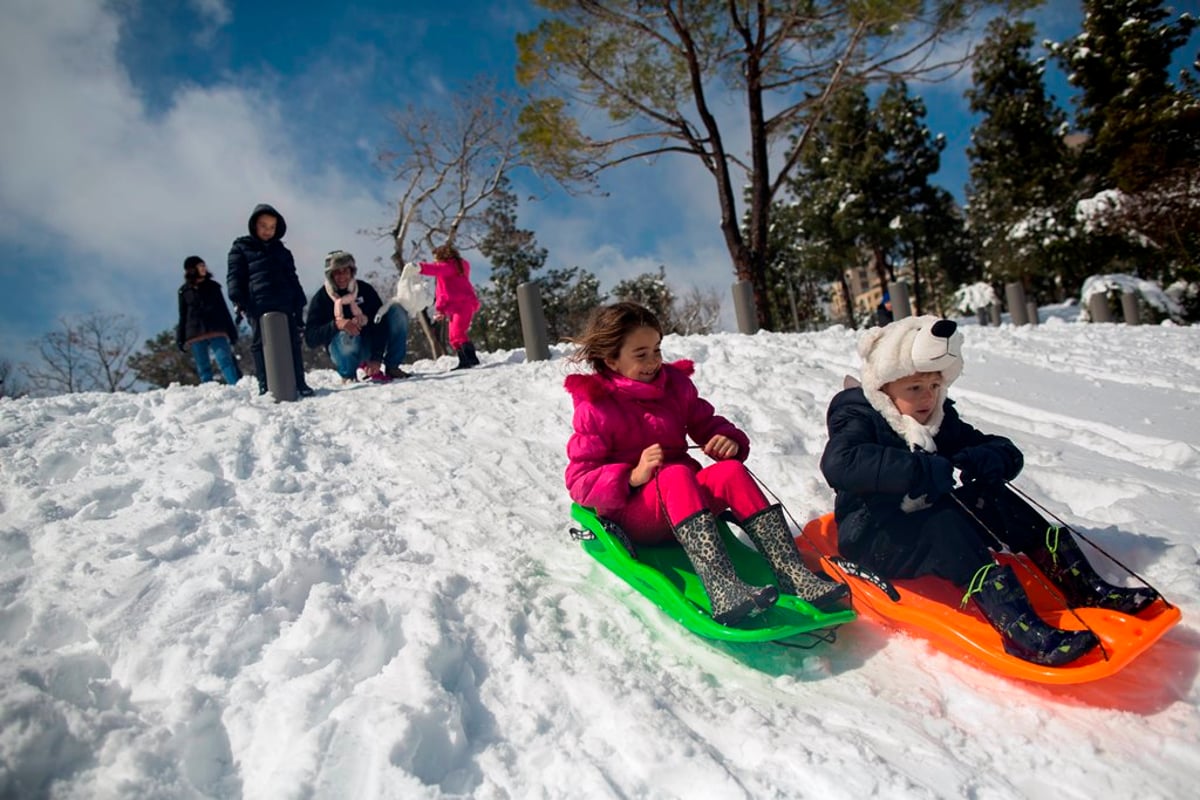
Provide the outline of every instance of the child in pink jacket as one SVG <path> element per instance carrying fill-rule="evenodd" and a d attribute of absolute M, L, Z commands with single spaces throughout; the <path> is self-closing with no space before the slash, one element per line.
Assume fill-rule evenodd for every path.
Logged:
<path fill-rule="evenodd" d="M 464 369 L 479 365 L 474 346 L 469 339 L 469 329 L 473 316 L 481 306 L 470 280 L 470 266 L 453 245 L 448 243 L 440 246 L 434 250 L 435 262 L 420 262 L 420 274 L 436 277 L 435 300 L 436 319 L 444 318 L 448 320 L 449 341 L 459 358 L 459 364 L 453 369 Z"/>
<path fill-rule="evenodd" d="M 565 481 L 572 500 L 619 524 L 635 543 L 658 544 L 675 540 L 682 545 L 707 591 L 715 621 L 729 626 L 776 603 L 777 588 L 749 586 L 738 577 L 718 532 L 716 514 L 729 509 L 774 570 L 780 590 L 824 607 L 847 594 L 845 586 L 817 576 L 804 566 L 779 504 L 770 505 L 743 463 L 749 453 L 749 438 L 701 397 L 692 381 L 692 361 L 663 362 L 660 346 L 662 331 L 656 316 L 639 304 L 623 302 L 596 310 L 583 335 L 573 341 L 578 347 L 571 359 L 592 364 L 595 373 L 568 375 L 564 386 L 574 399 L 573 433 L 568 442 Z M 704 467 L 688 454 L 688 437 L 716 463 Z"/>

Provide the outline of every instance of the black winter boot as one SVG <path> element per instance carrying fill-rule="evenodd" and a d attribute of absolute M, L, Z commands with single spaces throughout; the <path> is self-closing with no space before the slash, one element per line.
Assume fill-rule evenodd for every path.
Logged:
<path fill-rule="evenodd" d="M 1011 568 L 992 564 L 981 569 L 983 575 L 976 589 L 974 579 L 967 595 L 973 598 L 987 620 L 1002 635 L 1005 652 L 1030 662 L 1051 666 L 1062 666 L 1071 662 L 1093 649 L 1100 642 L 1090 630 L 1068 631 L 1051 627 L 1037 615 Z"/>
<path fill-rule="evenodd" d="M 849 593 L 849 586 L 821 577 L 807 568 L 796 546 L 795 541 L 787 525 L 781 505 L 774 504 L 756 513 L 741 523 L 741 527 L 751 539 L 760 553 L 765 557 L 775 574 L 780 591 L 786 594 L 795 595 L 821 609 L 828 610 L 838 601 Z"/>
<path fill-rule="evenodd" d="M 472 343 L 468 341 L 461 346 L 456 350 L 459 360 L 458 364 L 451 370 L 458 370 L 472 368 L 480 363 L 475 355 L 474 347 Z"/>
<path fill-rule="evenodd" d="M 747 616 L 769 608 L 778 601 L 778 592 L 774 586 L 756 587 L 744 583 L 737 575 L 718 530 L 716 518 L 707 510 L 698 512 L 675 526 L 675 535 L 691 561 L 704 587 L 710 601 L 714 621 L 727 626 L 734 625 Z"/>
<path fill-rule="evenodd" d="M 1076 541 L 1068 532 L 1052 526 L 1047 532 L 1046 547 L 1029 554 L 1033 561 L 1061 590 L 1067 602 L 1072 608 L 1093 607 L 1115 610 L 1125 614 L 1136 614 L 1156 601 L 1160 594 L 1148 587 L 1127 588 L 1112 585 L 1099 576 L 1089 562 Z"/>

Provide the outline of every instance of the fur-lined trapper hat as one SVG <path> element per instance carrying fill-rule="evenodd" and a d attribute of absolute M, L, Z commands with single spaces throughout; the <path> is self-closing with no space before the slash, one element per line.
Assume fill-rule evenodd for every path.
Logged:
<path fill-rule="evenodd" d="M 334 304 L 334 319 L 352 318 L 363 328 L 369 323 L 358 304 L 358 290 L 356 278 L 357 269 L 352 253 L 336 249 L 327 254 L 324 264 L 325 283 L 325 291 Z M 351 276 L 346 290 L 338 290 L 332 274 L 335 270 L 348 267 L 350 271 Z"/>
<path fill-rule="evenodd" d="M 349 267 L 351 271 L 351 276 L 356 277 L 357 269 L 355 260 L 352 254 L 346 251 L 336 250 L 327 254 L 324 263 L 324 273 L 327 280 L 331 278 L 332 272 L 336 269 L 344 267 Z"/>
<path fill-rule="evenodd" d="M 861 377 L 862 390 L 868 402 L 909 445 L 911 449 L 921 448 L 927 452 L 936 452 L 934 440 L 944 416 L 943 406 L 948 388 L 959 376 L 963 370 L 962 349 L 963 337 L 955 322 L 930 315 L 904 318 L 865 332 L 859 340 L 858 351 L 862 360 Z M 902 415 L 882 388 L 886 384 L 919 372 L 941 372 L 942 385 L 935 409 L 928 422 L 923 425 L 911 417 Z"/>

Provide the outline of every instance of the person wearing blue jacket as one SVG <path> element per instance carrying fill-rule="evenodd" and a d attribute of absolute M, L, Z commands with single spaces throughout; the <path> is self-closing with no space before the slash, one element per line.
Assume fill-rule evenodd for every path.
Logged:
<path fill-rule="evenodd" d="M 268 389 L 265 362 L 262 349 L 261 316 L 272 311 L 283 312 L 287 316 L 297 391 L 301 397 L 312 396 L 313 390 L 306 384 L 301 348 L 301 336 L 304 310 L 307 298 L 299 281 L 292 252 L 281 242 L 287 230 L 286 220 L 269 204 L 259 204 L 253 209 L 248 222 L 249 235 L 243 235 L 234 240 L 228 256 L 227 291 L 233 306 L 244 314 L 250 325 L 252 333 L 251 347 L 260 394 L 265 394 Z"/>
<path fill-rule="evenodd" d="M 827 416 L 829 439 L 819 465 L 834 491 L 839 553 L 888 579 L 936 575 L 963 589 L 1002 638 L 1009 654 L 1037 663 L 1060 666 L 1081 657 L 1099 643 L 1092 631 L 1062 631 L 1045 623 L 1034 610 L 1011 567 L 998 565 L 991 550 L 1001 546 L 1026 554 L 1058 586 L 1069 605 L 1103 607 L 1134 614 L 1158 598 L 1153 589 L 1115 587 L 1098 576 L 1070 534 L 1051 525 L 1005 485 L 1021 471 L 1024 457 L 1009 438 L 980 432 L 962 419 L 946 392 L 963 370 L 961 333 L 953 321 L 925 316 L 906 318 L 863 332 L 857 349 L 862 360 L 861 383 L 848 377 L 846 388 L 832 399 Z M 954 469 L 958 469 L 962 485 L 955 488 Z"/>

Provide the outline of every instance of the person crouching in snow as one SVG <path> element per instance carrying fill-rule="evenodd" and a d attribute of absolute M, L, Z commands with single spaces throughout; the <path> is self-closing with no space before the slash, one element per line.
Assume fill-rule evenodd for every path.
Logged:
<path fill-rule="evenodd" d="M 435 277 L 435 320 L 447 318 L 449 343 L 459 357 L 459 363 L 452 369 L 464 369 L 480 365 L 473 343 L 469 339 L 469 328 L 473 317 L 481 306 L 470 280 L 470 266 L 453 245 L 448 243 L 440 246 L 434 250 L 435 262 L 419 262 L 420 274 Z"/>
<path fill-rule="evenodd" d="M 356 279 L 357 269 L 353 255 L 345 251 L 335 250 L 326 255 L 324 267 L 325 280 L 323 288 L 317 291 L 309 302 L 305 328 L 305 342 L 311 348 L 326 347 L 337 371 L 345 383 L 355 381 L 360 365 L 366 378 L 377 383 L 410 376 L 400 368 L 407 354 L 408 320 L 406 311 L 398 306 L 391 306 L 377 323 L 375 318 L 383 303 L 377 292 L 368 282 Z"/>
<path fill-rule="evenodd" d="M 573 341 L 578 347 L 570 359 L 591 364 L 594 373 L 568 375 L 564 385 L 574 402 L 574 431 L 568 442 L 565 481 L 572 500 L 619 524 L 635 543 L 653 545 L 676 540 L 682 545 L 703 584 L 716 621 L 729 626 L 778 602 L 778 590 L 773 586 L 750 586 L 738 577 L 718 531 L 716 514 L 729 508 L 773 569 L 780 589 L 824 608 L 847 594 L 847 587 L 817 576 L 805 567 L 779 505 L 770 505 L 743 463 L 749 453 L 749 438 L 701 397 L 692 381 L 692 361 L 663 362 L 660 346 L 663 331 L 655 315 L 638 304 L 623 302 L 594 311 L 584 333 Z M 716 463 L 703 467 L 687 453 L 689 436 Z"/>
<path fill-rule="evenodd" d="M 887 578 L 911 578 L 932 573 L 963 589 L 1002 638 L 1006 652 L 1028 661 L 1055 666 L 1065 665 L 1093 649 L 1099 641 L 1090 631 L 1068 631 L 1051 627 L 1036 614 L 1011 567 L 997 564 L 990 548 L 997 545 L 989 530 L 1012 551 L 1025 553 L 1061 590 L 1071 606 L 1097 606 L 1134 614 L 1157 599 L 1153 590 L 1116 587 L 1099 578 L 1070 534 L 1048 524 L 1038 513 L 1004 485 L 1023 468 L 1023 455 L 1008 438 L 979 431 L 961 419 L 946 391 L 962 372 L 962 335 L 953 321 L 926 316 L 906 318 L 865 332 L 860 339 L 861 386 L 848 377 L 847 387 L 832 399 L 827 416 L 829 439 L 819 463 L 828 483 L 836 492 L 835 510 L 840 554 Z M 956 489 L 953 471 L 958 467 L 963 484 Z"/>

